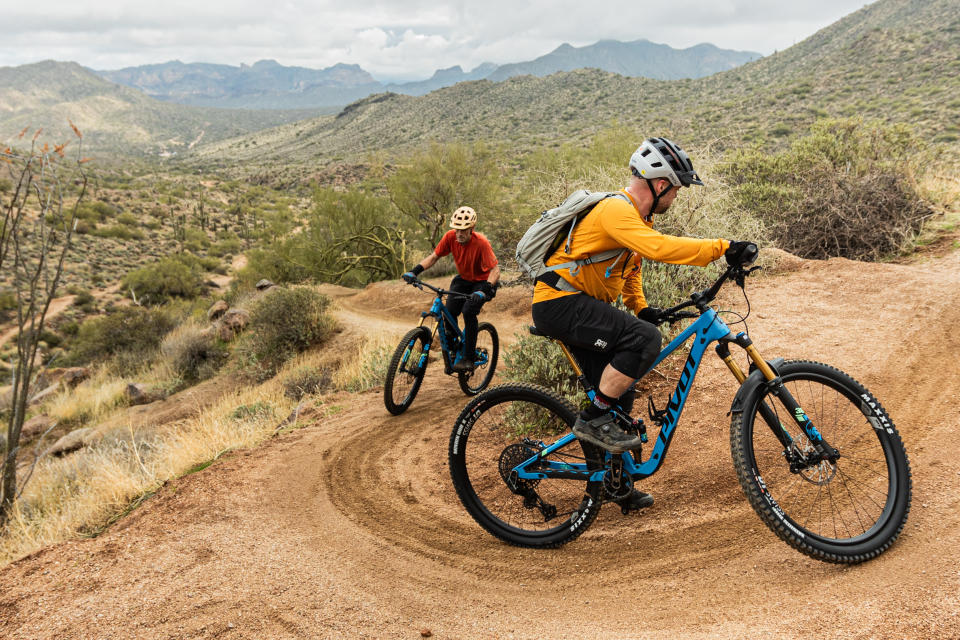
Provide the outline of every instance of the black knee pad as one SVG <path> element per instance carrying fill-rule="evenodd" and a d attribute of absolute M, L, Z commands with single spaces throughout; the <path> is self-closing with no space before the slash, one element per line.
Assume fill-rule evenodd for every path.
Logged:
<path fill-rule="evenodd" d="M 617 371 L 632 377 L 639 377 L 644 374 L 656 359 L 660 352 L 662 339 L 659 329 L 648 323 L 637 320 L 629 325 L 627 329 L 623 332 L 614 349 L 616 353 L 610 363 Z"/>

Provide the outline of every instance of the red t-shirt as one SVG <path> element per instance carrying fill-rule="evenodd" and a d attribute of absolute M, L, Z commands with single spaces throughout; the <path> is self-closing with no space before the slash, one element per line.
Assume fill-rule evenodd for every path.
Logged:
<path fill-rule="evenodd" d="M 460 243 L 456 239 L 455 230 L 450 229 L 441 239 L 433 253 L 440 257 L 452 253 L 459 275 L 466 280 L 476 282 L 487 280 L 491 271 L 498 263 L 490 243 L 484 235 L 475 231 L 471 234 L 471 238 L 465 245 Z"/>

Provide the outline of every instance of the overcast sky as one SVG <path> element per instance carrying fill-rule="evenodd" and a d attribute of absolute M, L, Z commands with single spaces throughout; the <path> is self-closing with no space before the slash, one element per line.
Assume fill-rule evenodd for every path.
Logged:
<path fill-rule="evenodd" d="M 486 61 L 502 64 L 532 59 L 551 51 L 563 42 L 582 47 L 601 39 L 630 40 L 644 39 L 682 49 L 705 41 L 723 48 L 756 51 L 765 55 L 787 48 L 866 4 L 861 0 L 683 0 L 660 4 L 637 0 L 583 0 L 579 2 L 540 0 L 479 0 L 475 2 L 434 0 L 326 0 L 311 2 L 300 0 L 47 0 L 38 3 L 0 0 L 3 41 L 0 51 L 0 66 L 13 66 L 49 59 L 75 62 L 97 69 L 111 69 L 176 60 L 237 65 L 271 58 L 285 65 L 325 68 L 339 62 L 357 64 L 381 81 L 423 79 L 438 69 L 460 64 L 467 71 Z"/>

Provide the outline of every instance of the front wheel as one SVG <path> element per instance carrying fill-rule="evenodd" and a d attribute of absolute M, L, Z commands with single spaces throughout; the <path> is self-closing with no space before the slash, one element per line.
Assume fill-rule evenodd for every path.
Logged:
<path fill-rule="evenodd" d="M 462 372 L 458 374 L 458 382 L 463 392 L 470 397 L 476 395 L 485 389 L 492 380 L 498 360 L 499 348 L 498 335 L 494 326 L 486 322 L 481 322 L 478 326 L 476 346 L 474 362 L 475 368 L 472 372 Z"/>
<path fill-rule="evenodd" d="M 397 347 L 390 362 L 384 385 L 384 402 L 387 409 L 393 415 L 400 415 L 411 405 L 419 390 L 427 368 L 431 333 L 426 327 L 416 327 L 406 334 Z"/>
<path fill-rule="evenodd" d="M 463 505 L 479 525 L 498 538 L 513 545 L 537 548 L 557 547 L 576 538 L 588 528 L 598 515 L 602 502 L 602 482 L 554 477 L 538 479 L 516 479 L 511 471 L 569 431 L 576 418 L 576 411 L 570 403 L 547 390 L 530 384 L 507 384 L 490 389 L 470 401 L 455 422 L 449 445 L 449 465 L 453 485 Z M 535 465 L 557 469 L 573 469 L 573 465 L 585 465 L 590 469 L 601 468 L 602 452 L 573 438 L 563 447 L 539 459 Z"/>
<path fill-rule="evenodd" d="M 804 361 L 790 361 L 777 368 L 784 385 L 828 444 L 838 451 L 841 457 L 833 461 L 818 459 L 811 443 L 797 421 L 768 386 L 762 384 L 744 400 L 742 412 L 734 412 L 731 425 L 731 449 L 740 484 L 755 511 L 770 529 L 789 545 L 812 557 L 829 562 L 854 564 L 876 557 L 892 545 L 905 525 L 911 502 L 911 473 L 905 449 L 890 417 L 870 392 L 852 377 L 826 364 Z M 774 428 L 786 431 L 793 443 L 788 450 L 774 434 Z"/>

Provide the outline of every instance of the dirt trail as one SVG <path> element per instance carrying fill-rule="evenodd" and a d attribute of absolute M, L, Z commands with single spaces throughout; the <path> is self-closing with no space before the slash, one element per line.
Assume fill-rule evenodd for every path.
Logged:
<path fill-rule="evenodd" d="M 642 485 L 658 499 L 650 510 L 626 517 L 607 507 L 584 537 L 558 550 L 533 551 L 505 546 L 482 531 L 460 505 L 449 483 L 446 451 L 452 421 L 466 401 L 454 381 L 432 367 L 413 407 L 401 417 L 387 415 L 378 391 L 340 398 L 313 424 L 173 482 L 99 538 L 58 544 L 0 570 L 0 638 L 340 638 L 418 638 L 425 628 L 436 638 L 755 638 L 960 638 L 960 443 L 960 377 L 956 363 L 960 345 L 960 251 L 946 256 L 910 265 L 876 265 L 839 260 L 803 263 L 797 271 L 750 281 L 750 333 L 763 355 L 818 359 L 835 364 L 867 384 L 886 405 L 906 444 L 914 475 L 913 510 L 899 542 L 880 558 L 852 567 L 829 565 L 796 553 L 767 530 L 744 500 L 730 461 L 727 411 L 736 386 L 720 362 L 711 356 L 702 366 L 664 469 Z M 395 285 L 379 285 L 340 301 L 352 313 L 408 326 L 415 322 Z M 494 321 L 520 327 L 525 317 L 521 291 L 503 297 Z M 743 311 L 743 299 L 729 295 L 731 305 Z"/>

